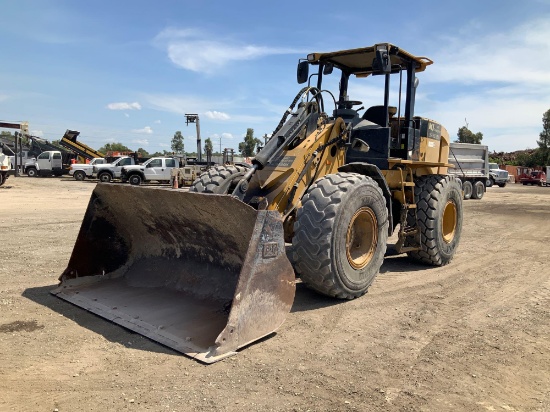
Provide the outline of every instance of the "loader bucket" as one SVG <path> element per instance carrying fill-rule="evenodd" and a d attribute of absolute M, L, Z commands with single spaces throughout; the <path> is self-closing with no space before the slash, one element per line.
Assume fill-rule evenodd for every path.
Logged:
<path fill-rule="evenodd" d="M 276 211 L 258 211 L 230 196 L 224 195 L 190 193 L 165 188 L 124 186 L 99 183 L 93 192 L 67 268 L 60 277 L 60 284 L 52 293 L 63 299 L 205 363 L 211 363 L 234 354 L 236 350 L 273 332 L 282 324 L 293 303 L 295 288 L 294 272 L 286 256 L 281 216 Z"/>

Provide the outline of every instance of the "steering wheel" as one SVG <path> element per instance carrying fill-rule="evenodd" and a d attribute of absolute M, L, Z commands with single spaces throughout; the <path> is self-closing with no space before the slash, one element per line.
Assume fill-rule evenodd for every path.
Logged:
<path fill-rule="evenodd" d="M 361 105 L 363 103 L 360 101 L 344 100 L 346 101 L 338 101 L 336 102 L 338 106 L 343 106 L 344 109 L 352 109 L 353 106 Z"/>

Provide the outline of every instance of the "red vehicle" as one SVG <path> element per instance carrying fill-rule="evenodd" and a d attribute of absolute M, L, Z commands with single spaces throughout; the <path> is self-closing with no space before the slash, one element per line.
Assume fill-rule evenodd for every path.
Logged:
<path fill-rule="evenodd" d="M 535 170 L 530 172 L 522 173 L 519 177 L 520 182 L 524 185 L 529 185 L 527 184 L 534 185 L 543 186 L 547 186 L 547 180 L 546 173 L 541 170 Z"/>

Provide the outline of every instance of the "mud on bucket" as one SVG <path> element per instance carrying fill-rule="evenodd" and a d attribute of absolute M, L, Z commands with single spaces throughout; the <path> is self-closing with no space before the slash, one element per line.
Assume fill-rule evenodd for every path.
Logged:
<path fill-rule="evenodd" d="M 294 272 L 285 254 L 282 223 L 279 213 L 275 211 L 258 211 L 229 196 L 189 193 L 164 188 L 123 186 L 108 184 L 98 184 L 92 195 L 67 268 L 60 278 L 61 284 L 52 293 L 61 298 L 203 362 L 210 363 L 234 354 L 237 349 L 273 332 L 281 325 L 290 309 L 294 298 L 295 284 Z"/>

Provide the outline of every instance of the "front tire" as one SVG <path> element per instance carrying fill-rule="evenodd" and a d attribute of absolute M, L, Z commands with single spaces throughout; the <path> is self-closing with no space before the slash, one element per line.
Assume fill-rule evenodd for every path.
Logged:
<path fill-rule="evenodd" d="M 492 178 L 489 178 L 488 180 L 487 178 L 486 187 L 491 187 L 495 184 L 493 179 Z"/>
<path fill-rule="evenodd" d="M 194 181 L 189 190 L 192 192 L 206 193 L 223 194 L 231 193 L 246 172 L 245 168 L 241 166 L 216 166 L 203 173 Z"/>
<path fill-rule="evenodd" d="M 37 177 L 38 173 L 36 169 L 34 168 L 29 168 L 26 173 L 27 173 L 28 177 Z"/>
<path fill-rule="evenodd" d="M 383 262 L 388 235 L 388 212 L 383 194 L 379 186 L 372 178 L 354 173 L 338 173 L 325 176 L 314 183 L 302 199 L 302 206 L 297 212 L 292 243 L 291 261 L 303 282 L 316 291 L 326 295 L 343 299 L 351 299 L 364 295 L 376 276 Z"/>
<path fill-rule="evenodd" d="M 409 257 L 427 264 L 437 266 L 444 266 L 452 260 L 460 241 L 463 218 L 463 211 L 462 194 L 459 185 L 453 177 L 440 175 L 421 176 L 416 182 L 415 191 L 415 200 L 417 204 L 417 223 L 421 233 L 421 247 L 419 251 L 408 252 Z"/>
<path fill-rule="evenodd" d="M 75 180 L 80 181 L 86 180 L 85 179 L 86 175 L 85 174 L 83 171 L 76 171 L 73 176 Z"/>
<path fill-rule="evenodd" d="M 506 182 L 502 183 L 499 183 L 498 186 L 502 188 L 506 186 Z"/>
<path fill-rule="evenodd" d="M 142 180 L 141 176 L 136 174 L 129 176 L 128 180 L 131 185 L 136 185 L 136 186 L 141 184 Z"/>
<path fill-rule="evenodd" d="M 98 178 L 101 182 L 106 183 L 108 183 L 112 181 L 112 177 L 110 173 L 106 172 L 99 174 Z"/>

